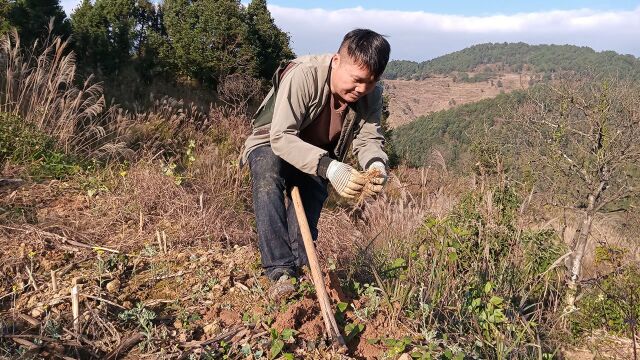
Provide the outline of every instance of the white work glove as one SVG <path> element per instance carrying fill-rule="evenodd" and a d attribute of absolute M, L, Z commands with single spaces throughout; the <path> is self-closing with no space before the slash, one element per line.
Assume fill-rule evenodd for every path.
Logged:
<path fill-rule="evenodd" d="M 378 195 L 382 190 L 387 181 L 388 177 L 385 166 L 381 161 L 376 161 L 369 165 L 366 173 L 371 174 L 375 169 L 378 175 L 378 176 L 371 178 L 370 182 L 364 191 L 366 195 L 371 196 Z"/>
<path fill-rule="evenodd" d="M 340 196 L 351 199 L 360 193 L 365 183 L 365 179 L 363 175 L 352 167 L 336 160 L 332 160 L 327 169 L 326 175 L 331 184 Z"/>

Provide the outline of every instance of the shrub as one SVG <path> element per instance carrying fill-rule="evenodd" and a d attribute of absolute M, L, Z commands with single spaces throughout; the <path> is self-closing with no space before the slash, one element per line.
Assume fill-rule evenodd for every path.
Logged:
<path fill-rule="evenodd" d="M 26 166 L 27 174 L 39 179 L 48 178 L 60 179 L 79 172 L 82 166 L 71 157 L 57 149 L 55 140 L 39 131 L 33 126 L 25 122 L 18 116 L 0 112 L 0 171 L 7 162 L 16 165 Z"/>

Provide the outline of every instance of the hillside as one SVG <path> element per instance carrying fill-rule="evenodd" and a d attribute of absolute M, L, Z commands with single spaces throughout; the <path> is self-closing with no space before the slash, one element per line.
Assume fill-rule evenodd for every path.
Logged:
<path fill-rule="evenodd" d="M 395 149 L 408 164 L 414 166 L 420 166 L 427 164 L 433 150 L 437 150 L 444 155 L 447 166 L 455 168 L 461 168 L 469 163 L 470 155 L 470 147 L 472 143 L 472 135 L 476 135 L 486 127 L 491 127 L 497 119 L 503 117 L 506 112 L 515 108 L 525 99 L 525 93 L 521 91 L 515 91 L 509 94 L 500 94 L 496 97 L 458 106 L 453 108 L 436 112 L 429 115 L 419 117 L 414 121 L 406 125 L 394 129 L 391 141 Z"/>
<path fill-rule="evenodd" d="M 459 81 L 454 76 L 446 75 L 439 75 L 416 81 L 406 80 L 384 80 L 385 92 L 389 99 L 389 108 L 390 114 L 388 120 L 389 126 L 393 128 L 406 124 L 420 117 L 435 112 L 450 109 L 465 104 L 496 96 L 504 92 L 508 93 L 514 90 L 528 88 L 532 74 L 503 73 L 501 74 L 494 74 L 492 78 L 484 81 L 472 82 Z M 477 76 L 472 73 L 472 77 Z"/>
<path fill-rule="evenodd" d="M 640 79 L 640 59 L 630 55 L 622 55 L 612 51 L 597 52 L 588 47 L 580 47 L 572 45 L 530 45 L 521 43 L 489 43 L 476 45 L 442 56 L 424 62 L 400 61 L 390 61 L 384 75 L 385 79 L 423 79 L 434 74 L 449 74 L 455 72 L 466 72 L 471 71 L 482 65 L 491 64 L 499 64 L 497 70 L 502 71 L 520 72 L 524 70 L 548 74 L 566 71 L 585 73 L 596 71 L 603 74 L 625 76 L 636 80 Z"/>

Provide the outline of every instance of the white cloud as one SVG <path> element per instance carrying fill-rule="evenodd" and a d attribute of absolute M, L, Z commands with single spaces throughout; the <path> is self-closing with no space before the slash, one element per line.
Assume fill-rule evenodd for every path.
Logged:
<path fill-rule="evenodd" d="M 591 47 L 599 51 L 610 50 L 640 56 L 640 8 L 624 11 L 600 11 L 585 9 L 477 16 L 448 15 L 418 11 L 398 11 L 367 9 L 360 7 L 336 10 L 290 8 L 273 5 L 268 6 L 278 26 L 290 34 L 294 51 L 300 55 L 335 51 L 345 33 L 355 28 L 369 28 L 389 36 L 393 59 L 425 60 L 483 42 L 524 42 L 532 44 L 550 43 L 557 44 L 571 44 Z M 61 4 L 68 15 L 79 4 L 81 0 L 61 0 Z"/>
<path fill-rule="evenodd" d="M 547 43 L 589 46 L 597 50 L 614 50 L 618 52 L 640 55 L 640 9 L 625 11 L 598 11 L 587 9 L 522 13 L 510 15 L 466 16 L 404 11 L 370 10 L 361 7 L 335 10 L 289 8 L 272 5 L 268 6 L 278 26 L 291 34 L 294 50 L 300 54 L 334 51 L 345 33 L 356 27 L 370 28 L 387 35 L 392 46 L 392 58 L 397 59 L 423 60 L 461 49 L 472 44 L 487 42 L 521 41 L 533 44 Z"/>

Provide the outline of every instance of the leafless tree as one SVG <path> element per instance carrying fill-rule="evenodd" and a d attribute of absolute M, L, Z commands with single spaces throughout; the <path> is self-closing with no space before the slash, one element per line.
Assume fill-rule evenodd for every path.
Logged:
<path fill-rule="evenodd" d="M 240 114 L 246 114 L 250 104 L 260 96 L 262 92 L 262 87 L 259 80 L 257 80 L 247 75 L 239 74 L 233 74 L 225 77 L 218 86 L 217 91 L 218 91 L 219 99 L 225 104 L 230 107 L 233 112 Z"/>
<path fill-rule="evenodd" d="M 568 273 L 566 306 L 573 310 L 580 279 L 582 265 L 594 218 L 607 212 L 631 210 L 629 204 L 638 197 L 640 168 L 640 88 L 635 84 L 617 79 L 571 78 L 532 89 L 528 100 L 519 108 L 511 122 L 519 130 L 510 132 L 510 140 L 514 142 L 514 149 L 519 154 L 520 166 L 534 182 L 538 193 L 549 204 L 572 210 L 579 215 L 576 225 L 577 232 L 572 240 L 572 253 L 567 262 Z"/>

